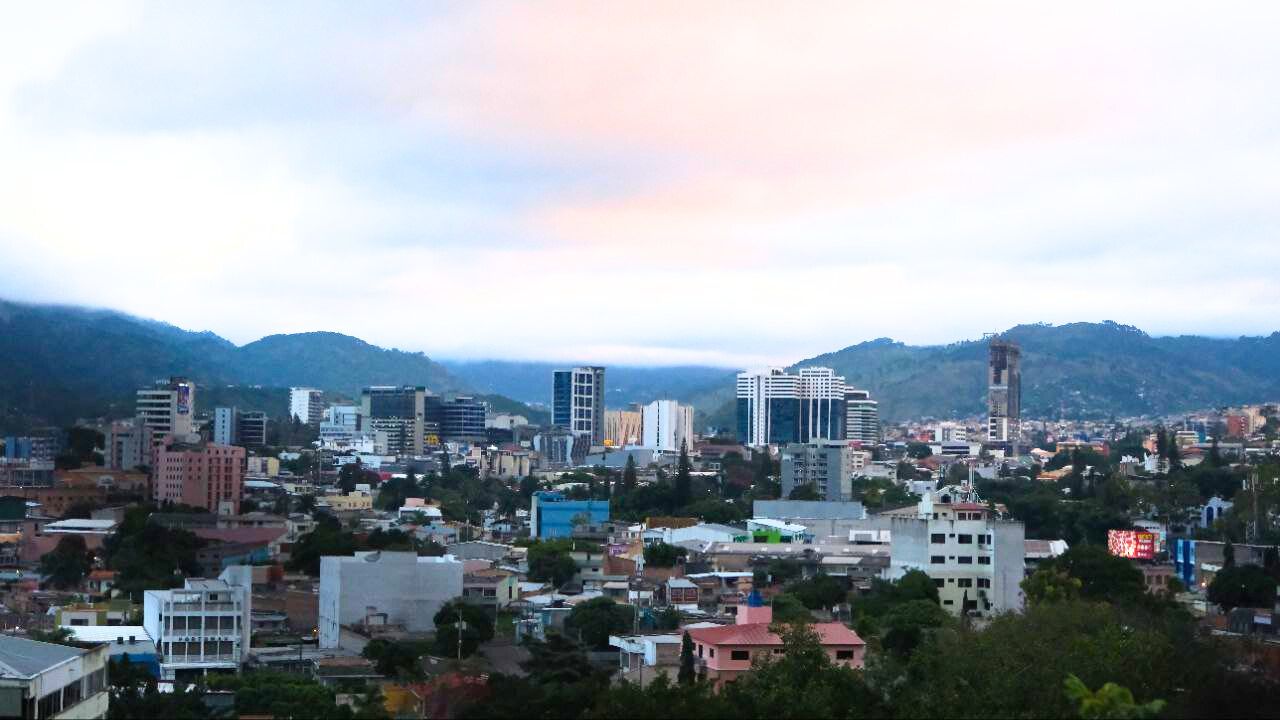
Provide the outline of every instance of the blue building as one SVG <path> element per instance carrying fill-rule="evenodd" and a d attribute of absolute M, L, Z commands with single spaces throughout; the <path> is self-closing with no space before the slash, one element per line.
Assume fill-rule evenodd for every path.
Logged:
<path fill-rule="evenodd" d="M 538 491 L 532 495 L 530 536 L 538 539 L 569 537 L 572 532 L 575 519 L 584 520 L 587 525 L 597 525 L 610 519 L 609 500 L 567 500 L 562 493 L 549 491 Z"/>

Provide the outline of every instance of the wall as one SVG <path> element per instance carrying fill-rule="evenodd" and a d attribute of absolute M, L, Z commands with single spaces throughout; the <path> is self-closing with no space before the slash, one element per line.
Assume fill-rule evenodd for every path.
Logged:
<path fill-rule="evenodd" d="M 463 564 L 452 558 L 419 558 L 413 553 L 385 552 L 362 552 L 353 557 L 323 557 L 321 563 L 319 607 L 320 648 L 338 648 L 341 625 L 360 624 L 371 605 L 380 613 L 387 613 L 387 623 L 404 625 L 407 630 L 423 632 L 434 630 L 433 616 L 446 601 L 462 595 L 463 581 Z"/>

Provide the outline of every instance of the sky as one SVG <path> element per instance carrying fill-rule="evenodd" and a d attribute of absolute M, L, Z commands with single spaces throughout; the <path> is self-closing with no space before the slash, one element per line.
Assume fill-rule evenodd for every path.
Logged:
<path fill-rule="evenodd" d="M 619 364 L 703 363 L 739 367 L 788 362 L 882 336 L 916 344 L 955 342 L 1024 323 L 1116 320 L 1156 334 L 1265 335 L 1280 329 L 1280 47 L 1274 40 L 1280 3 L 771 2 L 308 2 L 12 3 L 0 8 L 0 298 L 108 307 L 245 343 L 272 333 L 330 330 L 437 357 L 566 360 Z"/>

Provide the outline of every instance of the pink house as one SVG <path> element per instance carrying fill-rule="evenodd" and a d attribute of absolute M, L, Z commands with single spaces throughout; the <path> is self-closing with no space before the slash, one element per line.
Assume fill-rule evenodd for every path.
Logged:
<path fill-rule="evenodd" d="M 782 655 L 784 651 L 782 639 L 770 629 L 772 618 L 772 608 L 764 604 L 760 595 L 753 591 L 748 598 L 746 604 L 739 607 L 735 625 L 688 630 L 694 645 L 695 662 L 706 669 L 706 676 L 718 689 L 743 674 L 751 671 L 753 659 Z M 865 642 L 854 632 L 840 623 L 817 623 L 811 626 L 833 662 L 853 668 L 863 668 L 865 659 Z"/>

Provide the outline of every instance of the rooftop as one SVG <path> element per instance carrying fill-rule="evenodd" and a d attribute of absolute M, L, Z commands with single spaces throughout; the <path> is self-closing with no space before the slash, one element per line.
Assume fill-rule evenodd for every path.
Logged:
<path fill-rule="evenodd" d="M 689 635 L 694 641 L 717 645 L 737 645 L 780 646 L 784 643 L 778 635 L 770 631 L 770 623 L 748 623 L 708 628 L 689 629 Z M 864 641 L 854 632 L 840 623 L 817 623 L 810 626 L 818 634 L 821 645 L 865 645 Z"/>
<path fill-rule="evenodd" d="M 153 642 L 144 626 L 78 626 L 62 625 L 61 627 L 71 631 L 73 639 L 80 642 L 101 643 L 113 643 L 122 638 L 127 644 L 131 637 L 139 642 Z"/>
<path fill-rule="evenodd" d="M 79 657 L 87 651 L 78 648 L 7 636 L 0 636 L 0 678 L 12 678 L 27 679 L 32 678 L 51 668 Z"/>

